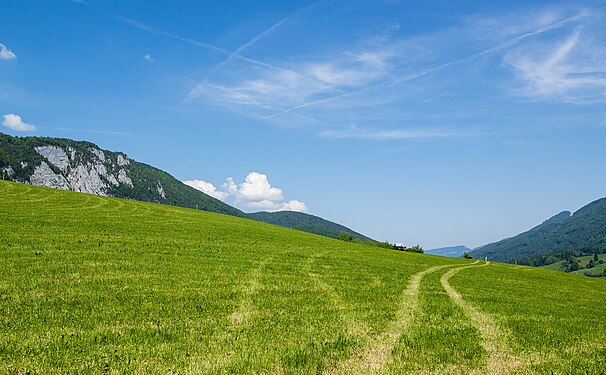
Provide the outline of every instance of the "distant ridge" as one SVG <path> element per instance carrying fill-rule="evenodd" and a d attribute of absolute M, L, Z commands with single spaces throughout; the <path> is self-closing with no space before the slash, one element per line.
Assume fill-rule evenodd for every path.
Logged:
<path fill-rule="evenodd" d="M 547 220 L 541 224 L 519 235 L 486 245 L 470 253 L 477 258 L 488 258 L 496 261 L 511 262 L 533 257 L 582 249 L 590 252 L 594 247 L 602 245 L 606 239 L 606 198 L 602 198 L 588 204 L 572 214 L 568 211 L 563 211 Z"/>
<path fill-rule="evenodd" d="M 457 258 L 462 257 L 465 252 L 471 253 L 473 250 L 465 246 L 461 245 L 459 246 L 455 246 L 439 248 L 425 250 L 425 253 L 428 254 L 442 256 Z"/>
<path fill-rule="evenodd" d="M 263 212 L 248 214 L 181 182 L 166 172 L 152 166 L 132 160 L 124 153 L 104 150 L 90 142 L 59 138 L 37 137 L 14 137 L 0 132 L 0 177 L 4 180 L 104 196 L 110 196 L 186 207 L 251 219 L 333 238 L 337 238 L 342 231 L 358 239 L 366 240 L 370 239 L 344 226 L 312 215 L 296 212 Z"/>
<path fill-rule="evenodd" d="M 298 229 L 307 232 L 333 238 L 337 238 L 343 232 L 348 234 L 359 240 L 366 241 L 373 241 L 373 240 L 344 226 L 324 219 L 316 216 L 294 211 L 279 211 L 277 212 L 261 212 L 249 214 L 252 219 L 284 227 Z"/>

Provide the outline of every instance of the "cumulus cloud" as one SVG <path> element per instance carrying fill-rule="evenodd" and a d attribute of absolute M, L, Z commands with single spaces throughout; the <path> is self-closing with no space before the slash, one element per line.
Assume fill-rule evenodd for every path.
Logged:
<path fill-rule="evenodd" d="M 305 203 L 301 201 L 295 200 L 291 200 L 289 201 L 281 204 L 280 211 L 293 211 L 304 212 L 308 211 L 308 209 Z"/>
<path fill-rule="evenodd" d="M 0 43 L 0 60 L 9 60 L 16 59 L 17 57 L 12 51 L 7 48 L 4 44 Z"/>
<path fill-rule="evenodd" d="M 260 210 L 273 212 L 278 211 L 289 211 L 306 212 L 308 209 L 305 203 L 297 200 L 291 200 L 287 202 L 275 202 L 268 200 L 248 202 L 244 204 L 249 208 L 255 210 Z"/>
<path fill-rule="evenodd" d="M 25 132 L 30 131 L 35 131 L 37 126 L 23 122 L 21 116 L 14 114 L 7 114 L 2 117 L 4 118 L 2 124 L 12 130 L 17 131 L 21 131 Z"/>
<path fill-rule="evenodd" d="M 268 180 L 267 175 L 256 172 L 250 172 L 247 176 L 244 182 L 238 185 L 234 181 L 231 177 L 227 179 L 223 186 L 227 189 L 230 194 L 240 201 L 248 202 L 259 201 L 278 201 L 283 199 L 283 193 L 281 189 L 271 186 Z"/>
<path fill-rule="evenodd" d="M 201 180 L 188 180 L 182 182 L 189 186 L 215 198 L 223 201 L 228 198 L 229 194 L 225 192 L 217 190 L 215 186 L 211 183 Z"/>
<path fill-rule="evenodd" d="M 195 180 L 183 181 L 185 184 L 223 201 L 231 198 L 236 206 L 246 210 L 275 212 L 276 211 L 292 211 L 305 212 L 309 210 L 304 202 L 297 200 L 284 201 L 283 189 L 272 186 L 269 181 L 267 175 L 256 172 L 250 172 L 242 183 L 236 183 L 232 177 L 227 178 L 223 186 L 223 191 L 218 189 L 211 183 L 201 180 Z"/>

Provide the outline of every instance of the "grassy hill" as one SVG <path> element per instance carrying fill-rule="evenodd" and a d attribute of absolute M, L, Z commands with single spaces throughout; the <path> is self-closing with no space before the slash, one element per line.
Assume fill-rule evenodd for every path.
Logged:
<path fill-rule="evenodd" d="M 540 257 L 545 255 L 563 253 L 577 250 L 585 252 L 596 252 L 601 253 L 606 252 L 606 198 L 602 198 L 587 205 L 572 214 L 568 211 L 564 211 L 532 229 L 519 235 L 490 244 L 472 252 L 473 256 L 477 258 L 488 258 L 497 261 L 511 262 Z M 526 264 L 534 264 L 532 261 Z"/>
<path fill-rule="evenodd" d="M 594 259 L 594 255 L 577 257 L 573 258 L 580 264 L 581 269 L 575 271 L 569 272 L 575 274 L 596 277 L 600 277 L 606 279 L 606 276 L 603 276 L 606 269 L 606 254 L 600 254 L 597 259 L 605 261 L 604 263 L 595 265 L 595 267 L 587 268 L 590 261 Z M 542 268 L 554 270 L 559 271 L 565 271 L 564 263 L 568 261 L 563 260 L 542 267 Z"/>
<path fill-rule="evenodd" d="M 370 239 L 346 227 L 312 215 L 294 212 L 279 212 L 273 213 L 263 212 L 248 214 L 183 183 L 164 171 L 149 165 L 129 159 L 125 154 L 101 149 L 91 142 L 66 139 L 42 137 L 14 137 L 0 132 L 0 176 L 6 180 L 110 196 L 179 206 L 226 214 L 239 217 L 246 217 L 277 225 L 335 238 L 342 232 L 348 233 L 358 240 L 370 240 Z M 35 178 L 42 172 L 40 167 L 43 163 L 48 169 L 43 177 Z"/>
<path fill-rule="evenodd" d="M 342 233 L 347 233 L 357 240 L 366 241 L 373 241 L 373 240 L 344 226 L 324 219 L 316 216 L 299 212 L 287 211 L 282 211 L 278 212 L 259 212 L 247 215 L 252 219 L 288 228 L 298 229 L 306 232 L 320 235 L 332 238 L 336 238 Z"/>
<path fill-rule="evenodd" d="M 185 208 L 56 190 L 0 181 L 0 373 L 473 373 L 603 373 L 606 369 L 606 313 L 601 302 L 606 301 L 606 281 L 542 269 L 415 254 L 344 242 L 241 218 Z"/>

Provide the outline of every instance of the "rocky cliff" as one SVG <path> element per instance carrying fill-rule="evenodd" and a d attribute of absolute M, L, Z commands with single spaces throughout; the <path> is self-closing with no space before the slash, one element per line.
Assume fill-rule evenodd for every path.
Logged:
<path fill-rule="evenodd" d="M 167 173 L 148 165 L 131 160 L 123 153 L 104 150 L 89 142 L 80 142 L 64 139 L 33 137 L 19 138 L 0 133 L 0 170 L 3 179 L 35 185 L 105 196 L 112 196 L 195 208 L 238 216 L 245 216 L 242 212 L 224 203 L 182 183 Z"/>

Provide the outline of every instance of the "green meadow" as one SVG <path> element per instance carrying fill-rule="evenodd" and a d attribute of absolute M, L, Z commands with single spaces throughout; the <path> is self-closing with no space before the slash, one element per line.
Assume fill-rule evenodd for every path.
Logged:
<path fill-rule="evenodd" d="M 0 373 L 104 373 L 213 374 L 236 373 L 300 374 L 385 373 L 565 373 L 598 374 L 606 372 L 606 281 L 543 269 L 408 253 L 335 240 L 245 219 L 183 208 L 55 190 L 1 181 L 0 192 Z"/>
<path fill-rule="evenodd" d="M 588 275 L 596 277 L 606 278 L 602 276 L 606 269 L 606 254 L 599 254 L 597 259 L 605 261 L 605 263 L 600 264 L 596 264 L 594 268 L 587 268 L 589 262 L 594 259 L 594 256 L 585 256 L 577 257 L 576 259 L 582 268 L 571 273 L 579 275 Z M 548 269 L 562 271 L 565 261 L 560 261 L 542 267 Z"/>

